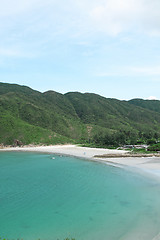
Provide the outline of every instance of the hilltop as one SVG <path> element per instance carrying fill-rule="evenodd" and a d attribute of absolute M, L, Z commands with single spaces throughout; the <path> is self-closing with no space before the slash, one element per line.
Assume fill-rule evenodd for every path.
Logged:
<path fill-rule="evenodd" d="M 150 141 L 151 140 L 156 142 L 160 135 L 160 101 L 151 100 L 135 99 L 128 101 L 124 101 L 103 97 L 99 95 L 91 93 L 87 93 L 71 92 L 63 94 L 53 91 L 49 91 L 42 93 L 34 90 L 28 87 L 14 84 L 0 83 L 0 144 L 13 145 L 16 139 L 23 144 L 40 144 L 38 143 L 46 144 L 69 143 L 77 142 L 80 143 L 91 143 L 102 146 L 117 146 L 123 144 L 133 144 Z"/>

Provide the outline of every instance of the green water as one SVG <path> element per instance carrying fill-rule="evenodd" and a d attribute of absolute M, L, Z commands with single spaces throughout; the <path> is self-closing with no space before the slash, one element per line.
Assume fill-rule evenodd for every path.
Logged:
<path fill-rule="evenodd" d="M 92 162 L 71 157 L 63 157 L 46 154 L 24 153 L 8 153 L 0 152 L 0 236 L 9 239 L 22 238 L 25 240 L 35 240 L 39 238 L 46 240 L 62 240 L 66 237 L 73 237 L 77 240 L 150 240 L 160 232 L 160 183 L 123 169 L 117 168 L 100 163 Z"/>

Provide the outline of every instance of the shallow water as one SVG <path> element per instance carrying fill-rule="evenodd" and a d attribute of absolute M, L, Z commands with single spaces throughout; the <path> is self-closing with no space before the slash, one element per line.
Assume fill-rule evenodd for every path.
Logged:
<path fill-rule="evenodd" d="M 160 232 L 160 183 L 135 173 L 96 162 L 92 162 L 72 157 L 63 157 L 46 154 L 11 152 L 2 152 L 0 155 L 0 236 L 9 239 L 22 238 L 25 240 L 35 240 L 39 238 L 46 240 L 62 240 L 66 237 L 73 237 L 77 240 L 150 240 Z"/>

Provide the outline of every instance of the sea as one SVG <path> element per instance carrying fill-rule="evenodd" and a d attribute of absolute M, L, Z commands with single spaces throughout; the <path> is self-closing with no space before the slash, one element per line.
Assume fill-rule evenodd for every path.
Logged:
<path fill-rule="evenodd" d="M 125 169 L 101 163 L 73 157 L 46 154 L 23 152 L 0 152 L 0 237 L 4 239 L 13 240 L 17 239 L 30 240 L 63 240 L 67 238 L 79 240 L 152 240 L 160 234 L 160 182 L 130 169 Z"/>

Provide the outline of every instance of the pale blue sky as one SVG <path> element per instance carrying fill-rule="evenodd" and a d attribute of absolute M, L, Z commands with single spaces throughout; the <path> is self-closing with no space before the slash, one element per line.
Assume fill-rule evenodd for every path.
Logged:
<path fill-rule="evenodd" d="M 28 86 L 39 91 L 54 90 L 63 93 L 70 91 L 91 92 L 106 96 L 121 99 L 128 99 L 140 97 L 145 99 L 151 97 L 160 99 L 160 0 L 64 0 L 6 0 L 4 1 L 0 0 L 0 82 L 15 83 Z"/>

